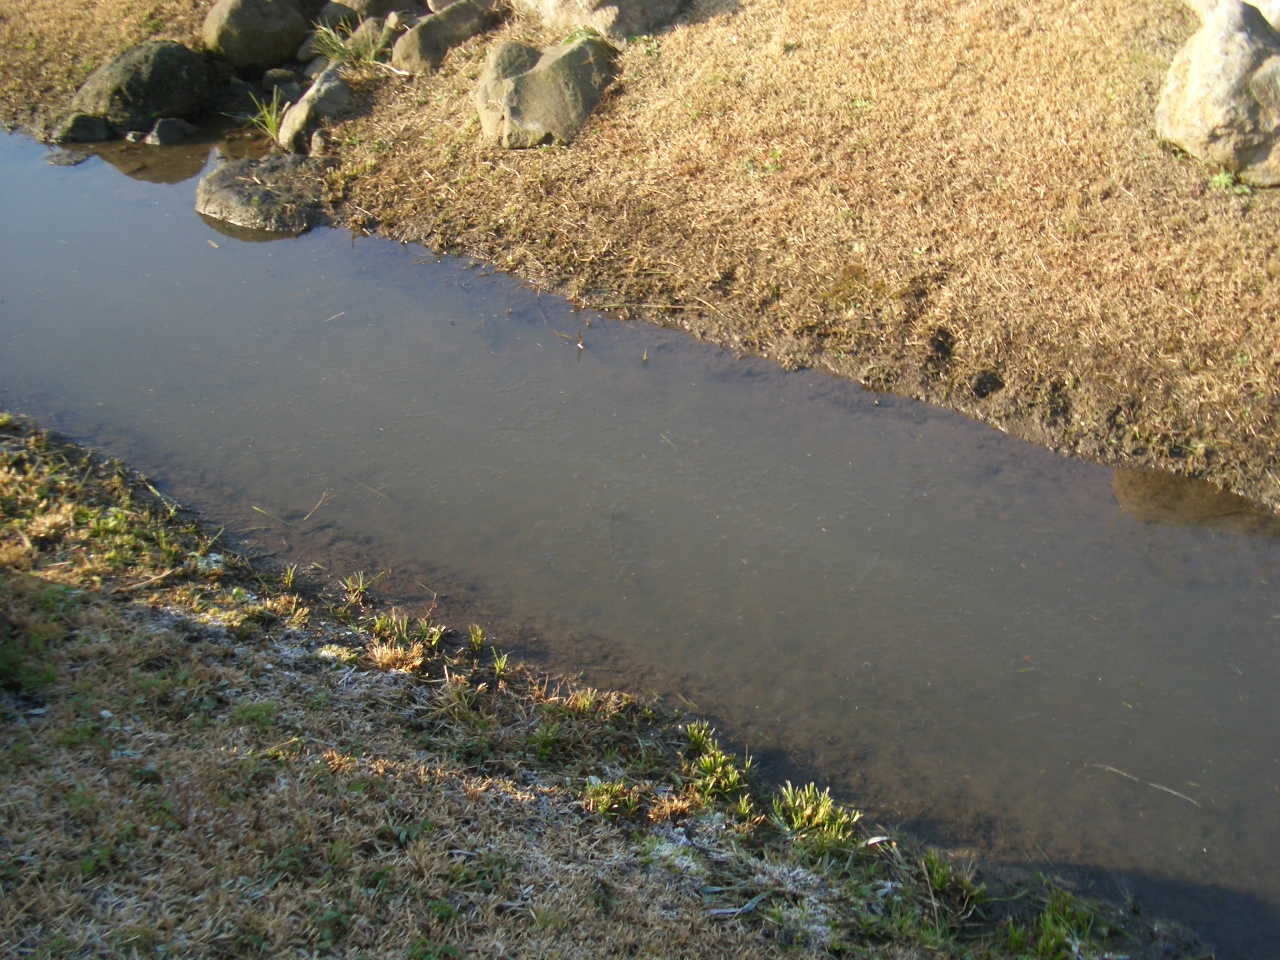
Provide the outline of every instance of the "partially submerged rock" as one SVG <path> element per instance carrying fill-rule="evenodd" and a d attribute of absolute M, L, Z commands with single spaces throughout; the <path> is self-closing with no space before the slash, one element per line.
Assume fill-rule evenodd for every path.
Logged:
<path fill-rule="evenodd" d="M 62 120 L 53 131 L 52 138 L 57 143 L 93 143 L 111 139 L 111 129 L 104 117 L 80 113 L 73 113 Z"/>
<path fill-rule="evenodd" d="M 329 221 L 330 207 L 323 199 L 326 163 L 318 159 L 290 155 L 221 162 L 202 178 L 197 189 L 195 210 L 202 215 L 248 229 L 296 235 Z"/>
<path fill-rule="evenodd" d="M 1222 0 L 1206 14 L 1203 26 L 1180 51 L 1171 65 L 1156 113 L 1156 127 L 1160 138 L 1177 145 L 1206 164 L 1237 174 L 1241 181 L 1256 186 L 1280 186 L 1280 34 L 1254 6 L 1235 0 Z"/>
<path fill-rule="evenodd" d="M 552 30 L 567 30 L 582 26 L 589 27 L 614 40 L 623 41 L 630 37 L 652 33 L 670 24 L 679 14 L 685 5 L 685 0 L 513 0 L 513 5 L 517 10 L 541 18 Z"/>
<path fill-rule="evenodd" d="M 398 69 L 417 74 L 428 73 L 438 70 L 449 50 L 491 28 L 498 21 L 498 16 L 484 5 L 468 0 L 459 0 L 435 14 L 426 17 L 402 35 L 393 47 L 391 64 Z"/>
<path fill-rule="evenodd" d="M 180 118 L 163 118 L 157 120 L 150 132 L 146 135 L 144 142 L 149 145 L 156 146 L 170 146 L 181 142 L 198 132 L 198 127 Z"/>
<path fill-rule="evenodd" d="M 341 75 L 339 64 L 331 64 L 318 76 L 299 102 L 289 108 L 282 119 L 277 139 L 281 147 L 292 152 L 303 150 L 308 128 L 320 119 L 335 116 L 350 109 L 354 101 L 354 95 Z"/>
<path fill-rule="evenodd" d="M 292 60 L 309 33 L 309 26 L 296 0 L 218 0 L 204 20 L 203 39 L 208 50 L 223 57 L 239 72 L 253 76 Z"/>
<path fill-rule="evenodd" d="M 75 96 L 72 103 L 73 114 L 55 131 L 55 139 L 64 142 L 97 140 L 134 131 L 149 132 L 158 118 L 169 117 L 188 119 L 199 116 L 211 107 L 217 98 L 217 85 L 213 68 L 204 58 L 173 41 L 153 41 L 132 47 L 91 75 Z"/>
<path fill-rule="evenodd" d="M 550 143 L 571 143 L 616 75 L 616 49 L 600 38 L 587 37 L 543 51 L 519 42 L 502 43 L 491 52 L 482 73 L 475 98 L 483 132 L 498 139 L 506 148 L 528 148 Z"/>

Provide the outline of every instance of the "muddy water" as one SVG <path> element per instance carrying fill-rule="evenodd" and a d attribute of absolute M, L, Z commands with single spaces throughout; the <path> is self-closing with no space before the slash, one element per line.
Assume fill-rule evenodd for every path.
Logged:
<path fill-rule="evenodd" d="M 624 670 L 651 691 L 689 699 L 766 757 L 792 759 L 859 801 L 1013 861 L 1088 866 L 1103 893 L 1134 893 L 1153 912 L 1177 915 L 1237 957 L 1280 956 L 1280 536 L 1275 522 L 1201 488 L 1064 460 L 958 417 L 806 373 L 790 375 L 659 330 L 593 317 L 462 262 L 438 262 L 415 249 L 330 232 L 254 245 L 217 234 L 191 212 L 193 182 L 167 187 L 127 178 L 100 160 L 55 168 L 41 146 L 10 138 L 0 148 L 0 403 L 127 458 L 175 496 L 238 522 L 262 545 L 306 557 L 330 580 L 365 565 L 401 600 L 443 589 L 510 612 L 510 638 L 564 666 Z"/>

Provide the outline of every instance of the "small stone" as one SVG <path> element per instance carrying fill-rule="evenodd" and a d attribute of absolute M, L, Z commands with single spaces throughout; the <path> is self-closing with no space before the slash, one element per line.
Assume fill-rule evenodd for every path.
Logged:
<path fill-rule="evenodd" d="M 349 87 L 342 78 L 339 65 L 333 65 L 316 78 L 312 86 L 298 102 L 287 110 L 281 122 L 277 141 L 284 149 L 294 152 L 301 150 L 306 129 L 319 119 L 335 116 L 349 109 L 355 100 Z"/>
<path fill-rule="evenodd" d="M 104 141 L 110 138 L 110 129 L 106 119 L 100 116 L 78 113 L 74 113 L 64 120 L 54 131 L 52 138 L 57 143 L 87 143 Z"/>
<path fill-rule="evenodd" d="M 123 138 L 126 142 L 133 143 L 142 143 L 146 138 L 147 135 L 144 131 L 128 131 Z"/>
<path fill-rule="evenodd" d="M 317 130 L 312 133 L 308 154 L 314 157 L 323 157 L 327 155 L 329 151 L 330 141 L 327 132 L 323 130 Z"/>
<path fill-rule="evenodd" d="M 179 143 L 199 131 L 197 126 L 179 118 L 163 118 L 158 120 L 145 139 L 146 144 L 157 146 L 166 146 Z"/>

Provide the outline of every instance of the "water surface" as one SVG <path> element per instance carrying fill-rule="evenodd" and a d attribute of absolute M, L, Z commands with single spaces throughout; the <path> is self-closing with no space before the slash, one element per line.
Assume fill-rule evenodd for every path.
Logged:
<path fill-rule="evenodd" d="M 963 418 L 810 373 L 793 374 L 658 330 L 585 314 L 462 261 L 437 261 L 417 249 L 327 232 L 261 245 L 217 234 L 192 213 L 193 181 L 169 187 L 127 178 L 98 159 L 73 168 L 50 166 L 43 147 L 12 138 L 0 144 L 0 403 L 128 459 L 173 495 L 240 524 L 268 548 L 300 551 L 332 579 L 376 563 L 396 596 L 465 590 L 511 613 L 511 643 L 531 641 L 559 666 L 625 669 L 638 685 L 695 703 L 754 749 L 795 758 L 839 790 L 885 814 L 940 828 L 984 852 L 1014 860 L 1090 866 L 1108 894 L 1128 890 L 1229 948 L 1221 956 L 1274 957 L 1280 937 L 1280 600 L 1276 522 L 1196 487 L 1066 460 Z"/>

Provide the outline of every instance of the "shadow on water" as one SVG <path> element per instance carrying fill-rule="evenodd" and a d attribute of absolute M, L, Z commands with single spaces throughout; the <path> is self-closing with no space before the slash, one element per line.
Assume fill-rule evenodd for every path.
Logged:
<path fill-rule="evenodd" d="M 0 304 L 0 404 L 131 461 L 168 493 L 230 523 L 233 532 L 330 585 L 357 570 L 382 573 L 377 590 L 412 613 L 440 595 L 453 622 L 477 621 L 547 668 L 646 693 L 713 717 L 778 779 L 817 779 L 874 814 L 1004 863 L 1088 864 L 1098 877 L 1124 877 L 1152 912 L 1174 912 L 1233 957 L 1262 957 L 1280 937 L 1278 698 L 1279 543 L 1273 521 L 1197 485 L 1068 461 L 951 414 L 887 396 L 878 403 L 854 385 L 717 351 L 670 332 L 592 317 L 459 261 L 424 259 L 420 251 L 323 232 L 276 245 L 217 240 L 191 211 L 191 190 L 123 180 L 99 163 L 53 168 L 38 145 L 10 139 L 0 150 L 0 239 L 6 280 Z"/>

